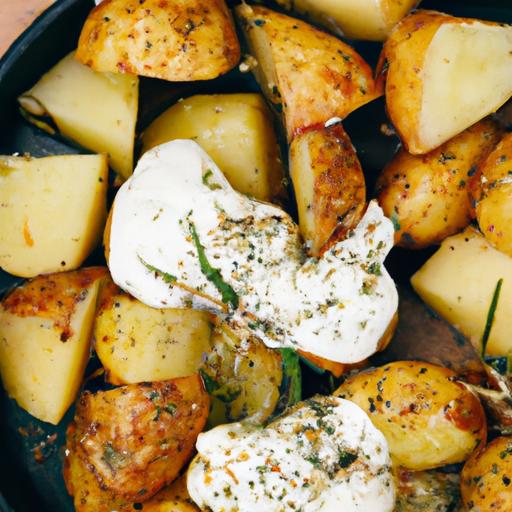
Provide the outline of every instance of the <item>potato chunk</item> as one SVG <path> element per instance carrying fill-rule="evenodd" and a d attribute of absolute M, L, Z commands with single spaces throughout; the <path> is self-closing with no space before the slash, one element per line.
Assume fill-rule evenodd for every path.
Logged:
<path fill-rule="evenodd" d="M 345 238 L 346 234 L 358 224 L 366 206 L 366 191 L 364 175 L 356 153 L 348 136 L 339 123 L 329 127 L 310 130 L 295 137 L 290 146 L 290 172 L 297 202 L 301 233 L 312 255 L 317 256 L 333 244 Z"/>
<path fill-rule="evenodd" d="M 138 80 L 137 76 L 103 73 L 97 73 L 77 61 L 71 52 L 39 80 L 37 84 L 19 98 L 19 102 L 30 120 L 53 134 L 53 128 L 45 123 L 44 117 L 50 117 L 62 135 L 97 153 L 108 154 L 111 167 L 124 178 L 130 177 L 133 169 L 133 154 L 138 105 Z"/>
<path fill-rule="evenodd" d="M 478 192 L 476 196 L 476 216 L 481 230 L 487 240 L 500 251 L 512 256 L 512 168 L 511 164 L 512 156 L 512 134 L 506 134 L 494 150 L 481 164 L 478 171 L 474 178 Z"/>
<path fill-rule="evenodd" d="M 92 11 L 84 24 L 78 45 L 77 58 L 96 71 L 129 73 L 174 81 L 191 81 L 212 79 L 228 71 L 237 64 L 240 57 L 240 48 L 229 10 L 223 0 L 105 0 Z"/>
<path fill-rule="evenodd" d="M 83 393 L 78 402 L 75 418 L 80 449 L 86 463 L 93 471 L 103 488 L 129 501 L 147 501 L 162 488 L 176 479 L 181 470 L 192 454 L 197 437 L 204 427 L 209 409 L 209 399 L 198 374 L 192 376 L 155 383 L 133 384 L 107 391 L 101 391 L 94 394 L 87 392 Z"/>
<path fill-rule="evenodd" d="M 319 30 L 303 21 L 290 17 L 260 6 L 249 6 L 244 3 L 236 8 L 236 12 L 249 45 L 251 53 L 259 63 L 253 71 L 264 93 L 273 104 L 278 112 L 282 112 L 289 142 L 298 133 L 309 127 L 322 124 L 334 117 L 344 118 L 352 111 L 381 95 L 381 91 L 376 89 L 371 68 L 353 48 L 335 37 Z"/>
<path fill-rule="evenodd" d="M 203 311 L 180 309 L 156 309 L 145 305 L 121 290 L 110 279 L 100 292 L 99 307 L 95 322 L 94 333 L 96 352 L 107 372 L 107 379 L 114 384 L 124 384 L 148 381 L 159 381 L 192 375 L 197 372 L 202 363 L 202 356 L 210 350 L 210 315 Z"/>
<path fill-rule="evenodd" d="M 241 94 L 196 95 L 179 102 L 160 115 L 146 130 L 143 135 L 143 152 L 163 143 L 177 139 L 193 139 L 202 147 L 217 164 L 233 187 L 238 191 L 264 201 L 272 202 L 279 201 L 285 194 L 283 183 L 284 173 L 270 112 L 261 95 L 252 93 Z"/>
<path fill-rule="evenodd" d="M 402 149 L 385 168 L 380 176 L 377 184 L 378 200 L 386 215 L 393 220 L 395 227 L 395 241 L 400 246 L 415 249 L 420 249 L 440 242 L 447 237 L 465 228 L 471 222 L 472 210 L 468 193 L 468 187 L 476 171 L 476 167 L 481 158 L 492 149 L 499 139 L 501 132 L 493 121 L 485 120 L 474 125 L 441 146 L 425 155 L 415 156 Z"/>
<path fill-rule="evenodd" d="M 512 26 L 472 19 L 459 18 L 432 11 L 420 11 L 406 17 L 391 34 L 384 46 L 380 68 L 386 73 L 386 102 L 389 115 L 408 151 L 413 154 L 424 154 L 436 148 L 497 109 L 512 96 Z"/>
<path fill-rule="evenodd" d="M 419 1 L 415 0 L 278 0 L 278 3 L 287 9 L 292 9 L 306 15 L 335 32 L 340 32 L 349 39 L 359 39 L 377 41 L 384 41 L 392 29 Z"/>
<path fill-rule="evenodd" d="M 17 401 L 20 406 L 42 421 L 57 424 L 75 399 L 82 381 L 83 373 L 90 354 L 90 343 L 98 290 L 101 279 L 106 275 L 106 268 L 89 268 L 78 271 L 38 277 L 17 288 L 4 299 L 0 307 L 0 372 L 4 386 L 9 396 Z"/>
<path fill-rule="evenodd" d="M 383 433 L 388 442 L 391 456 L 395 464 L 413 470 L 426 470 L 453 463 L 465 461 L 477 446 L 486 441 L 487 429 L 484 411 L 478 397 L 462 384 L 455 380 L 456 374 L 449 369 L 427 363 L 415 361 L 398 361 L 381 367 L 362 372 L 347 379 L 334 394 L 354 402 L 366 411 L 374 425 Z"/>
<path fill-rule="evenodd" d="M 487 354 L 494 356 L 512 354 L 512 342 L 510 324 L 512 313 L 512 258 L 494 248 L 476 229 L 470 227 L 463 232 L 446 239 L 438 250 L 411 279 L 414 289 L 427 304 L 464 334 L 473 344 L 477 350 L 481 351 L 481 341 L 493 295 L 499 280 L 503 278 L 503 284 L 487 346 Z"/>
<path fill-rule="evenodd" d="M 39 274 L 77 269 L 100 241 L 106 218 L 106 200 L 108 169 L 106 158 L 101 155 L 64 155 L 37 159 L 33 158 L 0 156 L 0 226 L 0 267 L 14 275 L 24 277 L 33 277 Z"/>

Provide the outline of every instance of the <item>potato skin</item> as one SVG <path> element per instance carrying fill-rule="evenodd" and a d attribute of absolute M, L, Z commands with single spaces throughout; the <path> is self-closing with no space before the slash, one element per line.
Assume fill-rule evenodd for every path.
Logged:
<path fill-rule="evenodd" d="M 296 135 L 309 127 L 322 124 L 334 117 L 344 118 L 352 111 L 381 95 L 383 91 L 376 89 L 371 68 L 353 48 L 330 34 L 325 33 L 302 21 L 276 12 L 261 6 L 250 6 L 243 4 L 236 8 L 236 13 L 249 44 L 251 52 L 259 63 L 254 72 L 264 93 L 279 112 L 282 110 L 289 142 Z"/>
<path fill-rule="evenodd" d="M 209 397 L 198 374 L 193 376 L 155 383 L 133 384 L 107 391 L 101 391 L 94 394 L 87 392 L 83 393 L 78 402 L 75 418 L 77 427 L 80 450 L 85 462 L 94 472 L 102 487 L 127 500 L 142 502 L 150 498 L 163 487 L 176 479 L 182 468 L 192 455 L 197 437 L 204 427 L 209 409 Z"/>
<path fill-rule="evenodd" d="M 318 256 L 337 242 L 345 238 L 348 232 L 357 226 L 366 208 L 366 191 L 364 175 L 355 150 L 348 136 L 341 125 L 338 123 L 329 127 L 322 127 L 309 130 L 296 136 L 290 146 L 290 171 L 298 207 L 300 228 L 312 256 Z"/>
<path fill-rule="evenodd" d="M 496 147 L 480 164 L 477 172 L 474 177 L 473 191 L 475 190 L 474 197 L 476 204 L 476 216 L 480 229 L 487 240 L 500 251 L 512 256 L 512 134 L 507 133 Z"/>
<path fill-rule="evenodd" d="M 461 473 L 461 491 L 466 512 L 509 512 L 512 508 L 512 437 L 498 437 L 467 461 Z"/>
<path fill-rule="evenodd" d="M 146 0 L 142 2 L 135 0 L 105 0 L 90 13 L 85 23 L 80 36 L 76 58 L 96 71 L 129 73 L 173 81 L 188 81 L 212 79 L 228 71 L 236 65 L 240 57 L 240 48 L 230 14 L 223 0 Z"/>
<path fill-rule="evenodd" d="M 471 222 L 471 206 L 468 194 L 468 187 L 480 158 L 490 151 L 499 139 L 501 131 L 493 121 L 485 120 L 476 124 L 430 153 L 420 156 L 415 156 L 402 149 L 384 169 L 377 183 L 378 200 L 386 215 L 392 219 L 395 225 L 395 240 L 397 245 L 412 249 L 421 249 L 427 246 L 440 243 L 443 239 L 461 230 Z"/>
<path fill-rule="evenodd" d="M 362 372 L 346 380 L 334 394 L 354 402 L 365 410 L 376 427 L 381 430 L 388 442 L 392 459 L 397 465 L 413 470 L 426 470 L 466 460 L 477 446 L 485 442 L 487 431 L 485 416 L 480 400 L 461 383 L 457 382 L 455 373 L 443 367 L 416 361 L 397 361 L 381 367 Z"/>

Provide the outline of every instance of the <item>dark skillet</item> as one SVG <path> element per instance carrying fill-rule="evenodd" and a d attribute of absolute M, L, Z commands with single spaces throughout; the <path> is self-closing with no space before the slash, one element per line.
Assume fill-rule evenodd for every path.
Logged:
<path fill-rule="evenodd" d="M 58 0 L 56 4 L 43 14 L 13 45 L 0 62 L 0 153 L 28 152 L 35 156 L 84 152 L 68 142 L 55 140 L 24 122 L 17 110 L 16 97 L 36 82 L 38 78 L 61 58 L 75 47 L 81 26 L 93 4 L 93 0 Z M 65 440 L 65 429 L 74 412 L 70 410 L 59 426 L 55 427 L 39 422 L 20 409 L 0 388 L 0 507 L 0 511 L 33 512 L 65 512 L 73 510 L 72 502 L 65 489 L 62 477 L 63 444 Z M 443 322 L 430 314 L 421 304 L 408 287 L 409 277 L 428 256 L 429 252 L 405 252 L 394 250 L 388 261 L 388 266 L 401 287 L 401 320 L 397 334 L 389 349 L 376 362 L 416 358 L 448 365 L 459 371 L 465 371 L 477 362 L 471 347 Z M 399 142 L 395 138 L 382 135 L 379 128 L 385 117 L 383 103 L 381 99 L 357 111 L 344 124 L 357 149 L 368 180 L 370 190 L 377 174 L 392 156 Z M 256 91 L 257 87 L 250 77 L 234 71 L 215 81 L 198 84 L 184 84 L 178 87 L 152 80 L 143 80 L 141 87 L 141 109 L 140 128 L 144 128 L 156 114 L 179 97 L 201 92 Z M 507 1 L 493 0 L 454 0 L 450 2 L 425 0 L 421 7 L 437 9 L 453 14 L 512 23 L 512 7 Z M 305 395 L 326 387 L 326 380 L 305 368 Z M 374 65 L 380 46 L 370 43 L 357 43 L 356 48 Z M 0 296 L 19 281 L 0 271 Z M 91 257 L 89 263 L 101 263 L 101 256 L 97 254 Z"/>

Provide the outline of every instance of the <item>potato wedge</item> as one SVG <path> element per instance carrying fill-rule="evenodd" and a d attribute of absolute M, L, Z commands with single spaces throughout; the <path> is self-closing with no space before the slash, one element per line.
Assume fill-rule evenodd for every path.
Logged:
<path fill-rule="evenodd" d="M 206 357 L 201 373 L 207 389 L 212 398 L 212 409 L 208 422 L 210 427 L 247 418 L 256 423 L 263 423 L 276 411 L 280 398 L 280 389 L 284 378 L 283 374 L 282 359 L 279 351 L 267 348 L 261 341 L 253 337 L 242 339 L 235 334 L 225 323 L 219 323 L 212 332 L 212 350 Z"/>
<path fill-rule="evenodd" d="M 283 182 L 284 173 L 277 141 L 272 122 L 271 114 L 261 94 L 237 94 L 197 95 L 180 101 L 159 116 L 145 131 L 142 138 L 144 152 L 160 144 L 177 139 L 193 139 L 206 151 L 224 173 L 230 183 L 237 191 L 267 202 L 280 202 L 286 194 Z"/>
<path fill-rule="evenodd" d="M 83 393 L 78 402 L 75 418 L 80 450 L 85 462 L 92 470 L 103 488 L 129 501 L 145 502 L 166 485 L 175 480 L 192 454 L 197 437 L 205 425 L 209 407 L 209 397 L 198 374 L 188 377 L 155 383 L 133 384 L 108 391 L 101 391 L 94 394 L 87 392 Z"/>
<path fill-rule="evenodd" d="M 69 493 L 74 499 L 75 512 L 131 512 L 140 509 L 140 505 L 125 500 L 103 489 L 93 473 L 79 454 L 80 450 L 76 436 L 76 425 L 72 422 L 67 431 L 66 456 L 64 462 L 64 480 Z M 144 512 L 194 512 L 199 510 L 191 501 L 186 488 L 186 479 L 182 476 L 167 487 L 163 489 L 150 499 L 144 503 L 143 508 Z"/>
<path fill-rule="evenodd" d="M 384 169 L 377 183 L 378 200 L 385 213 L 395 224 L 395 241 L 400 246 L 413 249 L 420 249 L 440 242 L 447 237 L 461 230 L 471 222 L 471 206 L 468 194 L 468 187 L 480 159 L 494 147 L 502 133 L 495 123 L 489 120 L 484 120 L 469 128 L 440 147 L 422 156 L 415 156 L 402 149 Z"/>
<path fill-rule="evenodd" d="M 376 41 L 384 41 L 394 26 L 414 7 L 418 4 L 419 0 L 301 0 L 278 0 L 279 4 L 287 9 L 297 11 L 325 26 L 334 32 L 339 33 L 350 39 L 358 39 Z"/>
<path fill-rule="evenodd" d="M 406 148 L 411 154 L 424 154 L 436 148 L 497 109 L 512 96 L 512 26 L 473 19 L 458 18 L 432 11 L 418 11 L 405 18 L 392 32 L 385 44 L 380 63 L 380 71 L 386 75 L 386 102 L 388 113 Z"/>
<path fill-rule="evenodd" d="M 197 373 L 202 363 L 202 356 L 210 350 L 210 315 L 203 311 L 172 309 L 155 309 L 145 305 L 121 290 L 109 279 L 100 292 L 99 305 L 94 327 L 95 350 L 106 371 L 107 379 L 111 384 L 125 384 L 149 381 L 159 381 L 188 376 Z"/>
<path fill-rule="evenodd" d="M 512 437 L 498 437 L 488 444 L 485 449 L 477 453 L 470 459 L 466 463 L 461 474 L 461 490 L 466 512 L 507 512 L 512 509 L 512 488 L 511 484 L 512 466 Z"/>
<path fill-rule="evenodd" d="M 353 48 L 335 37 L 323 32 L 304 22 L 260 6 L 250 6 L 244 3 L 235 9 L 252 54 L 259 63 L 254 70 L 255 76 L 265 94 L 278 112 L 283 113 L 288 140 L 290 141 L 299 133 L 312 126 L 322 125 L 334 117 L 344 118 L 352 111 L 381 95 L 382 91 L 376 89 L 372 72 L 369 66 Z"/>
<path fill-rule="evenodd" d="M 492 247 L 478 230 L 470 227 L 463 232 L 446 239 L 438 250 L 411 279 L 411 283 L 418 295 L 435 311 L 453 325 L 472 342 L 476 349 L 480 352 L 482 339 L 492 298 L 499 280 L 503 278 L 503 284 L 487 346 L 487 354 L 493 356 L 512 354 L 512 340 L 510 334 L 510 320 L 512 313 L 512 258 Z"/>
<path fill-rule="evenodd" d="M 495 247 L 506 254 L 512 257 L 512 168 L 511 164 L 512 156 L 512 134 L 506 134 L 493 151 L 482 161 L 474 178 L 475 185 L 477 189 L 475 210 L 479 226 L 486 239 Z"/>
<path fill-rule="evenodd" d="M 129 73 L 173 81 L 191 81 L 212 79 L 228 71 L 238 63 L 240 56 L 240 48 L 230 13 L 223 0 L 143 0 L 105 0 L 92 11 L 84 24 L 78 45 L 77 59 L 97 71 Z"/>
<path fill-rule="evenodd" d="M 139 84 L 137 76 L 103 73 L 97 73 L 77 61 L 71 52 L 39 80 L 37 84 L 21 96 L 18 100 L 27 118 L 53 135 L 55 126 L 62 135 L 97 153 L 108 154 L 111 167 L 124 178 L 129 177 L 133 170 L 133 157 L 136 121 L 137 120 Z M 52 120 L 53 126 L 46 123 L 48 117 Z"/>
<path fill-rule="evenodd" d="M 464 462 L 478 445 L 486 441 L 487 429 L 484 411 L 478 398 L 464 385 L 455 380 L 456 374 L 449 369 L 427 363 L 415 361 L 397 361 L 381 367 L 362 372 L 347 379 L 334 394 L 354 402 L 366 411 L 373 423 L 384 435 L 387 439 L 392 459 L 397 465 L 413 470 L 426 470 L 453 463 Z"/>
<path fill-rule="evenodd" d="M 79 267 L 90 253 L 99 244 L 106 217 L 106 200 L 108 169 L 106 157 L 102 155 L 64 155 L 40 158 L 0 156 L 0 226 L 0 267 L 15 276 L 32 277 L 45 273 L 73 270 Z"/>
<path fill-rule="evenodd" d="M 343 239 L 359 223 L 366 207 L 366 191 L 364 175 L 355 150 L 341 125 L 337 123 L 332 126 L 309 130 L 296 136 L 291 143 L 289 159 L 290 173 L 296 197 L 301 232 L 311 255 L 318 256 L 335 243 Z"/>
<path fill-rule="evenodd" d="M 106 275 L 106 269 L 97 267 L 68 273 L 62 273 L 38 277 L 17 288 L 4 299 L 0 307 L 0 372 L 7 394 L 28 412 L 40 420 L 55 424 L 59 422 L 76 397 L 90 353 L 90 343 L 98 290 L 101 281 Z"/>

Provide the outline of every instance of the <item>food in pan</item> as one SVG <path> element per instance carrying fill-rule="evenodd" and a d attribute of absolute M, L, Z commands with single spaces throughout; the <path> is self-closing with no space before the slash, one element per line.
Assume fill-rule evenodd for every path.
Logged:
<path fill-rule="evenodd" d="M 24 118 L 53 135 L 66 138 L 98 154 L 47 157 L 7 156 L 0 158 L 0 266 L 14 275 L 34 278 L 7 292 L 0 305 L 0 372 L 7 394 L 37 419 L 58 425 L 75 402 L 74 418 L 67 428 L 64 478 L 77 512 L 305 511 L 314 512 L 337 510 L 454 512 L 463 504 L 470 512 L 508 509 L 508 439 L 495 434 L 510 434 L 510 317 L 511 289 L 509 137 L 502 116 L 486 118 L 510 97 L 511 26 L 420 10 L 404 17 L 416 1 L 357 2 L 359 17 L 353 16 L 354 2 L 284 5 L 357 38 L 385 40 L 377 74 L 346 41 L 305 22 L 262 6 L 234 6 L 245 55 L 238 70 L 240 48 L 230 11 L 222 1 L 162 0 L 105 0 L 87 17 L 76 52 L 69 54 L 18 99 Z M 422 299 L 474 344 L 456 338 L 473 357 L 464 375 L 423 361 L 404 361 L 385 351 L 397 327 L 398 291 L 387 270 L 405 264 L 419 268 L 411 283 Z M 376 181 L 366 168 L 372 148 L 352 145 L 349 114 L 370 118 L 379 105 L 363 106 L 384 93 L 389 116 L 403 143 Z M 103 262 L 99 245 L 102 230 L 107 267 L 90 267 L 90 262 Z M 433 254 L 420 249 L 440 243 L 441 247 Z M 398 339 L 403 339 L 405 322 L 398 325 Z M 198 82 L 169 84 L 155 79 Z M 394 244 L 401 246 L 384 265 Z M 119 177 L 108 176 L 107 164 Z"/>

